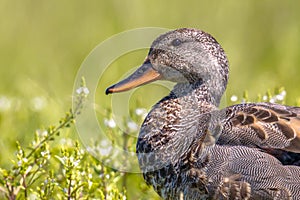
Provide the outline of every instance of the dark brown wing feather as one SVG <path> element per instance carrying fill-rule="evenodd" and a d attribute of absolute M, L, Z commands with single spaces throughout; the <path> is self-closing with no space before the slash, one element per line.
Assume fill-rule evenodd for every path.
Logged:
<path fill-rule="evenodd" d="M 226 118 L 224 121 L 223 130 L 218 142 L 219 144 L 239 145 L 243 145 L 263 148 L 264 149 L 278 149 L 291 152 L 300 153 L 300 108 L 296 107 L 282 106 L 282 105 L 267 103 L 251 103 L 247 104 L 241 104 L 232 106 L 225 109 L 226 113 Z"/>

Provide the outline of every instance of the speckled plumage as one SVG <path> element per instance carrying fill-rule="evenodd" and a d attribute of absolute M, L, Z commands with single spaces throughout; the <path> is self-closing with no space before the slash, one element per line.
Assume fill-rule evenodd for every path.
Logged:
<path fill-rule="evenodd" d="M 141 128 L 137 144 L 137 152 L 141 170 L 147 183 L 153 186 L 154 190 L 164 199 L 300 199 L 300 171 L 299 162 L 300 144 L 300 108 L 267 103 L 253 103 L 236 105 L 220 110 L 218 106 L 227 84 L 229 71 L 227 58 L 222 48 L 212 36 L 200 30 L 184 28 L 172 31 L 160 36 L 154 41 L 144 64 L 160 74 L 161 79 L 177 82 L 174 88 L 169 95 L 158 102 L 149 113 Z M 106 93 L 112 93 L 114 88 L 121 87 L 117 84 L 108 89 Z"/>

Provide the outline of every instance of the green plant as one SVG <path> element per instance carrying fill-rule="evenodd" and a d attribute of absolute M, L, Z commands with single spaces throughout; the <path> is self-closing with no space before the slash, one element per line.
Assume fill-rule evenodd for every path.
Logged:
<path fill-rule="evenodd" d="M 66 113 L 65 117 L 60 120 L 57 126 L 50 126 L 44 130 L 37 130 L 35 136 L 28 148 L 24 148 L 18 141 L 16 157 L 12 162 L 11 168 L 5 169 L 0 167 L 0 198 L 4 197 L 10 200 L 19 199 L 87 199 L 91 198 L 100 199 L 126 199 L 125 190 L 118 188 L 116 182 L 121 178 L 122 174 L 104 166 L 100 161 L 94 158 L 86 151 L 80 147 L 79 141 L 71 141 L 62 147 L 54 145 L 53 141 L 58 137 L 63 129 L 71 127 L 74 123 L 76 118 L 84 104 L 84 100 L 88 94 L 88 90 L 85 86 L 84 80 L 82 80 L 82 85 L 77 91 L 75 103 L 75 108 Z"/>

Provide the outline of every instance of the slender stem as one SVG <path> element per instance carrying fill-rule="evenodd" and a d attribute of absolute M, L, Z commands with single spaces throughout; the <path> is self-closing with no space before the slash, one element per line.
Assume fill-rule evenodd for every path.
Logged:
<path fill-rule="evenodd" d="M 38 181 L 38 179 L 41 175 L 40 173 L 39 177 L 38 175 L 36 179 L 36 174 L 42 170 L 40 170 L 41 168 L 39 165 L 38 167 L 33 173 L 30 179 L 31 180 L 29 180 L 27 185 L 29 186 L 33 184 L 37 179 Z"/>
<path fill-rule="evenodd" d="M 81 106 L 83 102 L 84 97 L 81 97 L 79 100 L 79 101 L 74 110 L 75 111 L 71 111 L 70 115 L 66 117 L 66 118 L 63 123 L 62 123 L 57 127 L 50 133 L 29 153 L 26 157 L 28 159 L 34 153 L 47 141 L 54 135 L 58 133 L 60 129 L 61 129 L 71 122 L 71 121 L 75 119 L 76 115 L 79 114 L 78 112 L 81 107 Z"/>
<path fill-rule="evenodd" d="M 14 193 L 14 188 L 11 186 L 9 184 L 7 180 L 7 178 L 5 184 L 8 191 L 8 199 L 11 200 L 15 200 L 16 199 L 16 195 Z"/>
<path fill-rule="evenodd" d="M 22 184 L 24 188 L 24 195 L 27 200 L 28 195 L 27 188 L 26 180 L 26 176 L 22 175 L 22 181 L 23 179 Z"/>
<path fill-rule="evenodd" d="M 72 195 L 71 188 L 71 180 L 72 182 L 71 177 L 70 175 L 69 180 L 68 193 L 68 198 L 66 199 L 71 200 L 71 193 Z"/>
<path fill-rule="evenodd" d="M 66 118 L 66 120 L 62 123 L 50 133 L 47 136 L 26 156 L 27 159 L 31 157 L 31 155 L 37 151 L 40 147 L 54 135 L 57 134 L 60 129 L 64 127 L 73 119 L 74 119 L 74 115 L 72 114 L 71 113 L 70 117 Z"/>

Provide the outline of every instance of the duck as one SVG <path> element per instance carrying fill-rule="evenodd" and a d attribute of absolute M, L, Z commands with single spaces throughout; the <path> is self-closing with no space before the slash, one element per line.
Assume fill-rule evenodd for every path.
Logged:
<path fill-rule="evenodd" d="M 214 37 L 204 31 L 192 28 L 179 28 L 160 35 L 152 43 L 147 56 L 142 65 L 128 77 L 106 89 L 106 94 L 122 92 L 159 80 L 171 81 L 176 83 L 170 93 L 153 106 L 141 126 L 137 140 L 136 151 L 141 171 L 147 184 L 151 185 L 162 199 L 188 200 L 201 199 L 300 199 L 300 169 L 299 165 L 300 151 L 300 108 L 272 103 L 242 103 L 219 109 L 221 99 L 226 89 L 229 77 L 229 62 L 224 50 Z"/>

